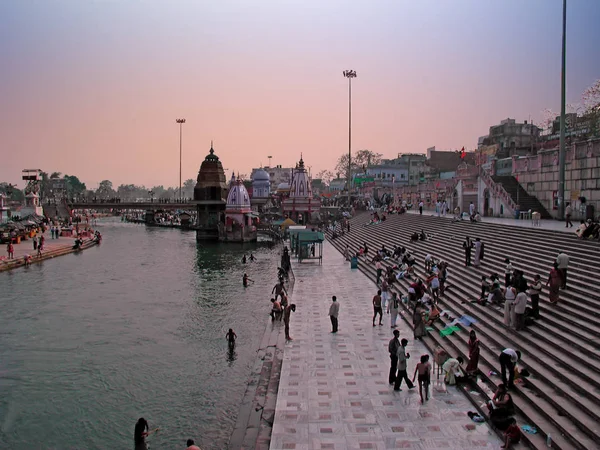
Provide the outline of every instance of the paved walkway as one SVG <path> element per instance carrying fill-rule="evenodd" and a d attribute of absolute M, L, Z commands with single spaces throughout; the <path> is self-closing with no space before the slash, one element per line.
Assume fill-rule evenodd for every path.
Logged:
<path fill-rule="evenodd" d="M 388 384 L 389 358 L 386 345 L 392 336 L 389 314 L 384 316 L 384 326 L 372 327 L 372 299 L 377 287 L 356 269 L 351 271 L 339 253 L 327 241 L 324 245 L 324 260 L 322 266 L 307 262 L 293 265 L 296 280 L 293 296 L 297 309 L 291 319 L 291 342 L 286 343 L 270 447 L 271 450 L 294 449 L 387 449 L 398 448 L 421 449 L 498 449 L 502 443 L 486 424 L 474 424 L 465 413 L 475 409 L 462 394 L 433 377 L 431 400 L 421 406 L 417 389 L 395 392 Z M 412 355 L 407 369 L 411 377 L 419 356 L 428 352 L 421 342 L 412 340 L 412 332 L 400 317 L 398 321 L 401 337 L 409 338 L 408 352 Z M 336 295 L 340 303 L 339 332 L 332 335 L 328 311 L 332 295 Z"/>
<path fill-rule="evenodd" d="M 561 221 L 553 219 L 546 219 L 540 220 L 540 225 L 535 227 L 533 225 L 532 220 L 519 220 L 511 218 L 487 217 L 482 217 L 482 222 L 534 229 L 538 229 L 570 233 L 575 235 L 575 231 L 581 221 L 577 219 L 572 220 L 574 226 L 567 229 L 564 221 Z M 435 216 L 436 214 L 435 210 L 429 210 L 425 209 L 422 215 L 431 216 Z M 445 217 L 441 217 L 441 219 L 452 220 L 454 215 L 448 213 Z M 416 210 L 409 210 L 407 213 L 419 215 L 418 209 Z"/>
<path fill-rule="evenodd" d="M 46 237 L 44 245 L 44 252 L 57 250 L 64 248 L 71 248 L 74 244 L 74 238 L 70 237 L 61 237 L 57 239 L 49 239 L 49 233 L 46 233 Z M 33 249 L 33 243 L 32 239 L 22 241 L 20 244 L 14 244 L 14 255 L 16 259 L 22 258 L 27 254 L 35 257 L 38 251 Z M 0 255 L 7 256 L 6 248 L 6 244 L 2 244 Z"/>

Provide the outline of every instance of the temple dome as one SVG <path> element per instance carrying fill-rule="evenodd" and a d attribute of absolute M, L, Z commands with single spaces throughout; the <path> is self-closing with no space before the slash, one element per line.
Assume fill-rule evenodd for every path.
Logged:
<path fill-rule="evenodd" d="M 211 142 L 209 153 L 205 158 L 200 167 L 197 178 L 197 182 L 194 189 L 194 201 L 224 201 L 227 191 L 226 179 L 221 161 L 215 153 Z"/>
<path fill-rule="evenodd" d="M 232 178 L 227 199 L 227 209 L 250 209 L 251 207 L 249 194 L 240 178 L 236 178 L 235 175 Z"/>
<path fill-rule="evenodd" d="M 308 198 L 312 197 L 312 193 L 310 181 L 309 177 L 304 165 L 304 162 L 301 155 L 301 158 L 295 169 L 293 171 L 292 180 L 290 188 L 290 197 Z"/>
<path fill-rule="evenodd" d="M 254 173 L 252 177 L 252 181 L 254 182 L 259 181 L 269 181 L 270 183 L 270 177 L 269 173 L 262 168 L 258 168 Z"/>

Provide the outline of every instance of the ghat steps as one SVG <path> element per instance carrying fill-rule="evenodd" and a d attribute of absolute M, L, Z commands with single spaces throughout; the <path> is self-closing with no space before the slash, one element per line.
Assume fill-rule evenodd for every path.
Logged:
<path fill-rule="evenodd" d="M 574 234 L 521 228 L 487 223 L 453 222 L 449 219 L 408 214 L 388 216 L 386 221 L 376 225 L 364 226 L 369 220 L 369 214 L 361 213 L 351 220 L 351 232 L 330 241 L 341 252 L 348 244 L 352 254 L 365 242 L 370 246 L 368 262 L 361 258 L 359 268 L 374 280 L 377 272 L 370 260 L 382 245 L 391 250 L 394 245 L 403 246 L 415 255 L 417 276 L 424 277 L 423 262 L 426 253 L 449 262 L 449 288 L 440 301 L 441 310 L 449 310 L 454 318 L 466 314 L 478 320 L 473 326 L 481 342 L 480 378 L 491 390 L 500 380 L 487 374 L 491 371 L 500 372 L 498 356 L 503 348 L 510 347 L 521 350 L 523 354 L 522 367 L 527 367 L 531 374 L 526 386 L 518 386 L 513 395 L 518 412 L 518 423 L 536 425 L 541 434 L 524 436 L 532 448 L 544 448 L 546 434 L 552 434 L 553 448 L 568 449 L 600 449 L 600 297 L 594 284 L 600 260 L 597 243 L 578 240 Z M 561 292 L 559 305 L 550 306 L 546 287 L 540 297 L 541 319 L 526 330 L 517 332 L 503 325 L 503 309 L 469 302 L 479 297 L 481 275 L 499 274 L 503 282 L 504 259 L 509 257 L 515 268 L 523 270 L 528 281 L 539 272 L 544 283 L 557 254 L 562 250 L 569 254 L 568 289 Z M 451 354 L 467 357 L 468 329 L 441 338 L 438 331 L 446 325 L 439 320 L 424 341 L 432 348 L 443 347 Z M 465 267 L 462 243 L 467 235 L 485 242 L 485 257 L 480 268 Z M 428 241 L 410 242 L 410 235 L 422 230 L 434 236 Z M 403 279 L 392 287 L 405 296 L 409 282 Z M 481 395 L 469 394 L 475 403 L 484 403 Z M 383 265 L 395 264 L 391 259 Z M 405 318 L 411 324 L 409 313 Z"/>

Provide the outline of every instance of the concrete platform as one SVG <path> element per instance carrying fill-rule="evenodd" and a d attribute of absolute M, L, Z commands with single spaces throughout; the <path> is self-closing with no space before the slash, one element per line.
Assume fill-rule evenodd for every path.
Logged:
<path fill-rule="evenodd" d="M 292 263 L 296 280 L 292 301 L 298 306 L 291 319 L 291 341 L 286 343 L 270 446 L 271 450 L 296 449 L 389 449 L 398 448 L 421 449 L 453 448 L 460 449 L 498 449 L 502 443 L 486 424 L 476 424 L 468 418 L 467 412 L 476 408 L 454 387 L 447 387 L 433 375 L 430 400 L 421 406 L 417 388 L 410 390 L 403 386 L 403 392 L 395 392 L 388 384 L 389 359 L 387 345 L 392 336 L 389 315 L 384 315 L 384 325 L 373 327 L 371 299 L 378 288 L 358 270 L 350 270 L 349 265 L 329 242 L 324 242 L 324 264 Z M 409 339 L 408 351 L 412 356 L 407 365 L 411 378 L 419 356 L 428 352 L 423 344 L 412 339 L 412 330 L 399 318 L 400 337 Z M 328 311 L 332 295 L 336 295 L 340 303 L 339 332 L 332 335 Z"/>

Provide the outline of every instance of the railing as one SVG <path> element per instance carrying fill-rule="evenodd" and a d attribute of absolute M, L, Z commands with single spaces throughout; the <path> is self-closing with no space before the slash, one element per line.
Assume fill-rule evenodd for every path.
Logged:
<path fill-rule="evenodd" d="M 481 177 L 484 182 L 492 195 L 500 197 L 513 212 L 517 210 L 517 205 L 508 192 L 504 188 L 501 184 L 497 183 L 493 180 L 488 172 L 483 170 L 481 173 Z"/>

